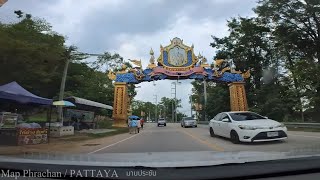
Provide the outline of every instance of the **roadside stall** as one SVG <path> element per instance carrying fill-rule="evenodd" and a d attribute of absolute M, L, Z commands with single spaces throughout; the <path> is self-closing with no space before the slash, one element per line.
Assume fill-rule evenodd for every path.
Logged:
<path fill-rule="evenodd" d="M 57 122 L 53 123 L 50 122 L 45 124 L 49 128 L 50 136 L 55 137 L 59 137 L 63 136 L 74 135 L 74 126 L 69 125 L 67 126 L 64 125 L 64 116 L 61 117 L 63 117 L 61 122 Z M 53 102 L 54 107 L 55 106 L 69 107 L 73 107 L 76 106 L 72 103 L 68 101 L 66 101 L 60 100 L 62 101 L 57 101 Z"/>
<path fill-rule="evenodd" d="M 48 143 L 48 130 L 46 127 L 42 127 L 36 123 L 19 123 L 19 114 L 15 112 L 8 112 L 0 111 L 0 145 L 18 145 L 37 144 Z M 52 100 L 50 99 L 40 97 L 33 94 L 28 91 L 22 87 L 16 82 L 13 82 L 0 86 L 0 102 L 3 106 L 9 104 L 29 106 L 44 106 L 49 108 L 52 104 Z"/>
<path fill-rule="evenodd" d="M 110 111 L 110 115 L 113 109 L 113 107 L 112 106 L 93 101 L 77 97 L 72 96 L 64 99 L 76 105 L 76 109 L 74 108 L 66 108 L 65 110 L 65 114 L 64 118 L 66 121 L 65 125 L 72 125 L 74 126 L 76 130 L 87 129 L 93 129 L 97 128 L 97 121 L 103 119 L 103 117 L 101 116 L 97 116 L 97 112 L 101 110 L 102 109 Z"/>
<path fill-rule="evenodd" d="M 75 109 L 66 109 L 65 118 L 71 120 L 70 123 L 71 124 L 75 126 L 76 130 L 87 129 L 95 129 L 94 112 L 90 111 L 81 110 Z"/>

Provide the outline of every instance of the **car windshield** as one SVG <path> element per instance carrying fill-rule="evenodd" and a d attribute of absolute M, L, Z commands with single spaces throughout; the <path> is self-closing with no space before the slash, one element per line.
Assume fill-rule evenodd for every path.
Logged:
<path fill-rule="evenodd" d="M 79 161 L 93 168 L 104 166 L 130 166 L 140 170 L 149 166 L 152 171 L 160 167 L 172 170 L 168 176 L 183 180 L 175 174 L 180 168 L 166 168 L 170 166 L 209 166 L 213 165 L 275 159 L 285 156 L 320 155 L 320 0 L 39 0 L 0 0 L 0 179 L 4 179 L 1 170 L 4 165 L 15 167 L 11 163 L 1 163 L 9 157 L 38 160 L 67 157 L 65 166 L 59 161 L 48 161 L 43 164 L 59 163 L 57 169 L 77 167 Z M 215 175 L 224 172 L 232 176 L 231 168 L 220 172 L 207 172 L 203 175 Z M 205 176 L 190 179 L 212 179 Z M 27 171 L 27 167 L 19 172 Z"/>
<path fill-rule="evenodd" d="M 229 114 L 233 120 L 238 121 L 256 120 L 262 119 L 266 119 L 266 118 L 262 116 L 255 113 L 247 112 L 243 112 L 239 113 L 231 113 Z"/>

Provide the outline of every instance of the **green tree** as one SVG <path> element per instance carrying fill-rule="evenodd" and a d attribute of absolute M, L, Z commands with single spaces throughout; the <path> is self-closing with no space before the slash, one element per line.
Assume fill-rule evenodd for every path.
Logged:
<path fill-rule="evenodd" d="M 38 95 L 51 98 L 56 95 L 57 89 L 60 86 L 61 74 L 64 64 L 63 55 L 65 51 L 65 47 L 64 45 L 65 41 L 64 37 L 51 30 L 51 26 L 43 20 L 33 18 L 28 14 L 24 16 L 22 12 L 17 13 L 20 18 L 19 23 L 7 24 L 0 23 L 0 76 L 2 77 L 0 80 L 0 85 L 12 81 L 16 81 L 24 87 L 34 93 Z"/>
<path fill-rule="evenodd" d="M 285 94 L 283 86 L 284 84 L 280 83 L 282 75 L 285 73 L 282 66 L 284 61 L 276 46 L 272 32 L 270 27 L 263 24 L 259 18 L 241 18 L 233 18 L 227 23 L 228 25 L 230 34 L 226 37 L 220 38 L 213 37 L 214 41 L 211 46 L 218 49 L 215 59 L 222 58 L 232 58 L 239 70 L 243 71 L 249 68 L 252 68 L 251 77 L 246 80 L 246 87 L 249 109 L 269 116 L 269 117 L 281 120 L 288 115 L 293 107 L 289 107 L 286 103 L 286 98 L 290 99 L 293 96 L 289 97 L 281 96 L 280 93 Z M 229 91 L 226 85 L 220 84 L 207 89 L 209 95 L 208 98 L 207 111 L 208 115 L 212 117 L 219 112 L 229 110 L 229 101 Z"/>
<path fill-rule="evenodd" d="M 229 88 L 226 84 L 222 84 L 219 83 L 208 86 L 207 91 L 208 95 L 207 97 L 207 101 L 206 112 L 209 120 L 210 119 L 214 117 L 214 116 L 221 112 L 228 111 L 230 110 L 230 105 Z"/>
<path fill-rule="evenodd" d="M 145 102 L 137 100 L 133 100 L 131 106 L 132 104 L 132 114 L 134 115 L 141 116 L 141 112 L 144 112 L 145 114 L 144 118 L 147 119 L 149 116 L 151 119 L 155 119 L 155 109 L 156 105 L 150 102 Z"/>
<path fill-rule="evenodd" d="M 66 84 L 66 92 L 65 96 L 71 95 L 79 97 L 106 104 L 112 105 L 114 96 L 114 88 L 111 80 L 108 79 L 106 74 L 102 72 L 95 70 L 91 68 L 85 63 L 71 63 L 69 68 L 68 77 Z"/>
<path fill-rule="evenodd" d="M 307 0 L 303 1 L 299 0 L 285 0 L 281 1 L 273 0 L 260 0 L 255 11 L 258 16 L 265 25 L 273 29 L 274 29 L 273 34 L 275 43 L 277 44 L 277 48 L 285 60 L 286 62 L 286 67 L 291 71 L 297 98 L 307 97 L 310 102 L 310 107 L 314 107 L 314 111 L 320 112 L 320 80 L 319 76 L 320 64 L 320 5 L 320 1 L 314 0 Z"/>
<path fill-rule="evenodd" d="M 69 65 L 66 83 L 65 96 L 76 96 L 87 99 L 107 104 L 112 105 L 114 89 L 112 81 L 107 78 L 107 73 L 98 67 L 99 63 L 103 67 L 103 61 L 98 61 L 94 64 L 88 64 L 81 61 L 87 58 L 87 55 L 79 52 L 76 46 L 65 46 L 65 38 L 52 30 L 51 25 L 42 19 L 32 18 L 34 17 L 19 10 L 15 12 L 20 20 L 16 23 L 6 24 L 0 22 L 0 76 L 1 74 L 0 84 L 4 84 L 15 80 L 28 90 L 37 95 L 50 98 L 57 98 L 59 94 L 60 85 L 64 68 L 67 62 L 70 62 Z M 122 59 L 118 53 L 108 58 L 115 59 Z M 135 95 L 134 87 L 130 87 L 131 95 Z M 103 59 L 107 60 L 107 56 Z"/>
<path fill-rule="evenodd" d="M 180 122 L 181 121 L 183 117 L 187 117 L 187 115 L 183 113 L 178 112 L 177 115 L 177 121 Z"/>
<path fill-rule="evenodd" d="M 164 110 L 161 112 L 167 116 L 165 117 L 167 120 L 168 121 L 173 121 L 174 117 L 173 119 L 174 113 L 174 109 L 175 99 L 173 98 L 162 97 L 159 103 L 158 108 L 158 109 L 162 108 Z M 177 99 L 176 101 L 177 105 L 176 104 L 177 109 L 181 107 L 182 107 L 181 104 L 181 99 Z M 177 112 L 177 116 L 178 118 L 178 114 Z"/>
<path fill-rule="evenodd" d="M 125 62 L 121 56 L 117 53 L 112 54 L 108 52 L 104 52 L 104 54 L 98 57 L 96 61 L 92 63 L 93 68 L 99 70 L 104 71 L 107 73 L 111 70 L 117 72 L 121 70 L 123 65 L 127 66 L 126 67 L 126 69 L 132 68 L 132 66 L 129 62 Z M 128 84 L 128 93 L 130 98 L 132 99 L 136 96 L 137 92 L 135 90 L 135 85 L 133 84 Z"/>
<path fill-rule="evenodd" d="M 259 89 L 261 85 L 261 80 L 264 68 L 268 67 L 271 63 L 272 54 L 270 51 L 270 42 L 267 36 L 270 30 L 266 27 L 260 24 L 256 18 L 244 18 L 240 17 L 238 18 L 233 18 L 226 24 L 228 25 L 230 34 L 226 37 L 222 38 L 213 37 L 213 41 L 210 45 L 214 48 L 216 48 L 219 50 L 215 59 L 220 58 L 225 58 L 225 59 L 229 57 L 233 59 L 238 69 L 243 71 L 252 68 L 254 71 L 250 80 L 248 80 L 254 87 Z M 249 89 L 253 86 L 248 86 Z"/>

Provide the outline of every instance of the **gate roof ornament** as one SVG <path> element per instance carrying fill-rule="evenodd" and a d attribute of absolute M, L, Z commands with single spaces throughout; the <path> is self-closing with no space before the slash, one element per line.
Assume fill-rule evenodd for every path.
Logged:
<path fill-rule="evenodd" d="M 133 84 L 139 83 L 145 81 L 149 81 L 165 79 L 197 79 L 201 80 L 205 79 L 208 81 L 235 82 L 240 82 L 244 81 L 244 78 L 250 78 L 250 71 L 243 73 L 240 71 L 235 71 L 236 67 L 232 60 L 215 60 L 214 66 L 213 68 L 207 63 L 207 59 L 200 54 L 196 56 L 193 51 L 194 45 L 188 46 L 184 44 L 182 39 L 176 37 L 171 40 L 169 45 L 164 47 L 160 44 L 160 55 L 157 60 L 157 64 L 156 64 L 153 50 L 151 47 L 150 53 L 150 57 L 149 64 L 146 69 L 143 70 L 141 67 L 141 61 L 139 62 L 140 68 L 136 68 L 130 69 L 126 73 L 120 72 L 109 72 L 109 78 L 118 82 L 135 83 Z M 137 65 L 138 61 L 133 61 Z"/>
<path fill-rule="evenodd" d="M 180 71 L 178 70 L 184 71 L 192 68 L 198 61 L 197 57 L 194 54 L 193 50 L 193 46 L 190 47 L 185 45 L 181 39 L 176 37 L 176 38 L 172 39 L 170 44 L 168 46 L 162 47 L 162 44 L 160 47 L 161 54 L 158 59 L 158 64 L 164 67 L 164 69 L 169 70 Z"/>

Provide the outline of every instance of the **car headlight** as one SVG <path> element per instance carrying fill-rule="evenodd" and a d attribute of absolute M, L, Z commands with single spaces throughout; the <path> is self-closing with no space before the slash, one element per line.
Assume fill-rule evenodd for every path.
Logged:
<path fill-rule="evenodd" d="M 240 125 L 238 126 L 240 129 L 249 130 L 255 130 L 258 128 L 256 127 L 244 125 Z"/>
<path fill-rule="evenodd" d="M 278 124 L 280 125 L 275 126 L 275 128 L 281 127 L 285 127 L 286 126 L 282 123 Z"/>

